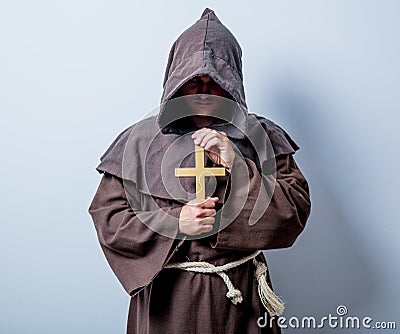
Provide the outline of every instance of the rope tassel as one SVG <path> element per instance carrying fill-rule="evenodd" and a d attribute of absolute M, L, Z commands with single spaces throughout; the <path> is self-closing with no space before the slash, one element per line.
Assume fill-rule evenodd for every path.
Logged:
<path fill-rule="evenodd" d="M 279 316 L 283 314 L 284 308 L 284 304 L 282 300 L 278 297 L 270 287 L 267 282 L 267 268 L 265 264 L 261 262 L 258 262 L 254 257 L 253 262 L 256 268 L 255 275 L 258 282 L 258 293 L 262 303 L 268 312 L 270 316 Z"/>

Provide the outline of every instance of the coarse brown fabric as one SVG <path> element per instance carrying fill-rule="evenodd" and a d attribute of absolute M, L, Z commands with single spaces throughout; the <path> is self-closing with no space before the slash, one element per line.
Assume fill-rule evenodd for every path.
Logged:
<path fill-rule="evenodd" d="M 251 261 L 227 272 L 234 286 L 243 293 L 243 302 L 234 306 L 226 296 L 227 288 L 219 275 L 186 272 L 178 269 L 162 269 L 166 263 L 188 261 L 206 261 L 218 266 L 241 258 L 256 250 L 290 247 L 303 230 L 310 212 L 310 202 L 307 182 L 292 157 L 298 147 L 285 131 L 271 121 L 259 116 L 247 113 L 242 80 L 240 47 L 234 37 L 221 23 L 212 11 L 206 9 L 200 19 L 180 36 L 172 47 L 165 76 L 162 104 L 175 97 L 184 83 L 195 75 L 208 75 L 224 88 L 238 105 L 233 124 L 215 124 L 210 127 L 227 133 L 237 153 L 231 173 L 208 183 L 206 189 L 211 189 L 207 195 L 216 195 L 220 198 L 214 231 L 195 240 L 179 234 L 178 219 L 182 206 L 194 196 L 194 178 L 165 177 L 165 170 L 194 165 L 194 153 L 189 154 L 182 160 L 179 152 L 190 152 L 189 142 L 185 141 L 166 159 L 166 153 L 182 134 L 193 129 L 178 128 L 165 121 L 169 116 L 169 107 L 161 107 L 159 115 L 142 121 L 122 132 L 103 155 L 97 170 L 104 174 L 89 210 L 94 222 L 101 247 L 113 271 L 131 298 L 127 328 L 127 333 L 205 333 L 280 333 L 278 326 L 259 328 L 256 320 L 266 313 L 258 297 L 253 265 Z M 258 255 L 257 260 L 265 262 L 264 255 Z M 207 166 L 213 166 L 212 162 L 207 158 Z"/>

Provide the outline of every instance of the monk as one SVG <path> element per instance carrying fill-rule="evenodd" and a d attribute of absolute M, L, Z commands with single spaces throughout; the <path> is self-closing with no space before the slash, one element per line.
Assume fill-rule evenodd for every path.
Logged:
<path fill-rule="evenodd" d="M 280 333 L 277 321 L 272 321 L 261 328 L 256 320 L 268 313 L 269 318 L 282 314 L 283 306 L 281 300 L 273 293 L 269 273 L 262 250 L 290 247 L 304 228 L 310 212 L 310 201 L 308 184 L 292 156 L 299 148 L 284 130 L 271 121 L 261 116 L 247 112 L 244 92 L 240 46 L 230 31 L 222 24 L 213 11 L 206 9 L 199 20 L 181 34 L 172 46 L 165 74 L 161 104 L 156 115 L 144 119 L 122 132 L 103 155 L 97 169 L 103 176 L 89 209 L 103 252 L 114 273 L 131 298 L 126 333 Z"/>

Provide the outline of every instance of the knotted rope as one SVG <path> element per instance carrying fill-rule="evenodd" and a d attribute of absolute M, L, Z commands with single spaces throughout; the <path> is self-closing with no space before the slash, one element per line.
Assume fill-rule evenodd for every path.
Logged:
<path fill-rule="evenodd" d="M 267 277 L 267 268 L 265 264 L 254 259 L 262 252 L 257 250 L 256 252 L 239 260 L 234 261 L 220 266 L 216 266 L 210 263 L 203 261 L 198 261 L 166 264 L 163 268 L 170 269 L 174 268 L 188 271 L 209 274 L 214 273 L 218 275 L 222 278 L 228 289 L 226 296 L 231 300 L 234 305 L 243 301 L 241 291 L 235 288 L 227 274 L 224 272 L 241 265 L 252 259 L 255 267 L 256 267 L 255 274 L 258 284 L 258 293 L 262 303 L 270 315 L 270 316 L 281 315 L 284 309 L 284 305 L 282 301 L 273 291 L 269 286 L 266 279 Z"/>

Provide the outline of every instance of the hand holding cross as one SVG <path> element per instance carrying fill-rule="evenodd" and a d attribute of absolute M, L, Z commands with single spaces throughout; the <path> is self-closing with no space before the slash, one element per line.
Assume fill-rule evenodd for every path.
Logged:
<path fill-rule="evenodd" d="M 206 199 L 205 192 L 205 177 L 210 176 L 224 176 L 226 171 L 224 167 L 204 167 L 204 159 L 205 149 L 210 153 L 215 155 L 209 155 L 212 160 L 217 163 L 217 161 L 229 169 L 232 165 L 234 157 L 234 152 L 225 133 L 209 129 L 201 129 L 192 135 L 195 145 L 195 167 L 185 168 L 175 168 L 175 177 L 196 177 L 196 199 L 190 201 L 182 207 L 179 219 L 179 231 L 184 234 L 195 235 L 207 232 L 211 232 L 215 221 L 214 216 L 216 214 L 215 205 L 218 201 L 218 197 L 210 197 Z M 215 149 L 217 149 L 219 154 L 215 153 Z"/>

